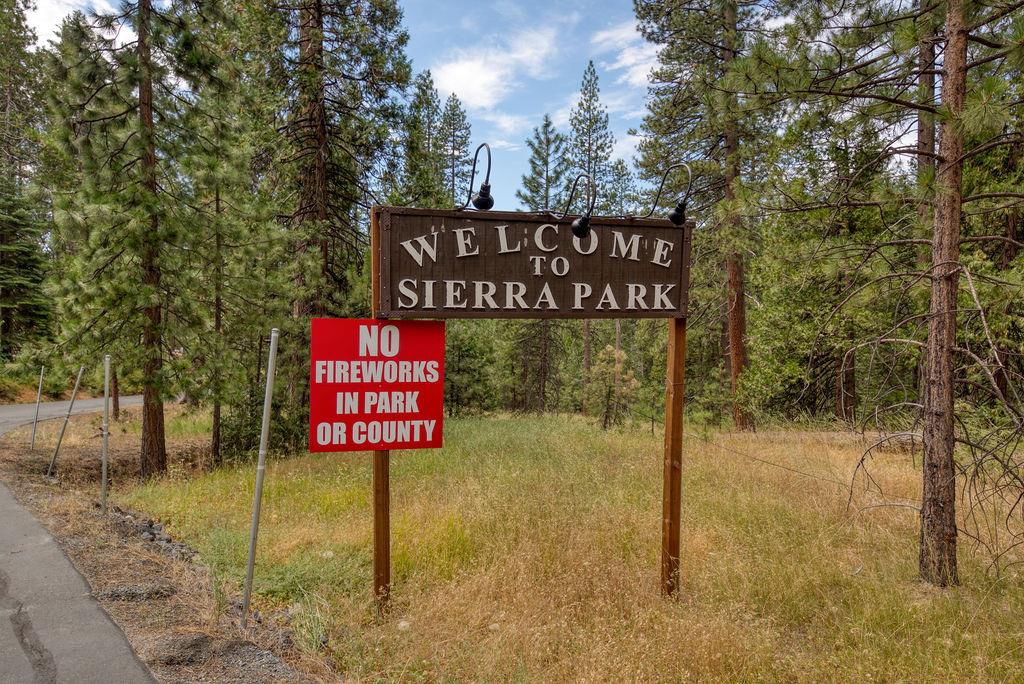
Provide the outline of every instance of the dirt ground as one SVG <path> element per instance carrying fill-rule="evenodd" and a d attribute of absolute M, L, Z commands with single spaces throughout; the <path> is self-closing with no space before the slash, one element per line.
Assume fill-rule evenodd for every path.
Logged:
<path fill-rule="evenodd" d="M 35 452 L 29 449 L 30 428 L 22 427 L 0 437 L 0 477 L 20 501 L 46 526 L 90 584 L 101 605 L 124 632 L 132 645 L 160 682 L 284 682 L 335 681 L 339 678 L 322 660 L 301 652 L 293 643 L 288 610 L 250 620 L 248 630 L 240 628 L 241 596 L 235 587 L 213 586 L 212 576 L 194 551 L 169 537 L 158 520 L 147 518 L 144 512 L 123 511 L 111 504 L 108 516 L 101 514 L 99 501 L 100 459 L 100 423 L 98 415 L 73 416 L 60 453 L 55 480 L 45 478 L 61 421 L 50 421 L 39 425 Z M 114 486 L 137 477 L 139 435 L 125 426 L 138 409 L 122 410 L 122 422 L 111 426 L 110 451 L 110 476 Z M 169 469 L 180 472 L 198 468 L 208 455 L 205 440 L 194 438 L 168 438 Z"/>

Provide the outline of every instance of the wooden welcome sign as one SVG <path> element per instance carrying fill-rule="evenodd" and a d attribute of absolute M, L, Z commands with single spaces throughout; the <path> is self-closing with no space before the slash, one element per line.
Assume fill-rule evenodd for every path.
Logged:
<path fill-rule="evenodd" d="M 554 215 L 541 213 L 446 211 L 382 206 L 374 211 L 380 268 L 373 284 L 379 291 L 378 316 L 388 318 L 675 318 L 686 316 L 691 232 L 664 220 L 593 217 L 588 237 L 575 237 L 569 229 L 574 216 L 558 221 Z"/>
<path fill-rule="evenodd" d="M 571 233 L 572 216 L 557 218 L 554 214 L 480 211 L 446 211 L 399 207 L 374 207 L 371 213 L 371 280 L 373 316 L 379 319 L 434 318 L 666 318 L 669 326 L 666 382 L 661 574 L 662 592 L 669 596 L 678 595 L 679 579 L 682 439 L 686 320 L 693 221 L 678 227 L 668 220 L 592 217 L 588 234 L 580 239 Z M 389 450 L 373 451 L 374 511 L 374 591 L 382 609 L 387 603 L 390 590 L 390 533 Z"/>

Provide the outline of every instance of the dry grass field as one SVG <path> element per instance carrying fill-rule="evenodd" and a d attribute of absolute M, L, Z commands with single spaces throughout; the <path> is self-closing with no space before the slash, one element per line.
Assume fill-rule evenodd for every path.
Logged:
<path fill-rule="evenodd" d="M 491 417 L 448 422 L 444 450 L 398 453 L 392 458 L 393 607 L 383 620 L 375 616 L 371 600 L 370 462 L 367 454 L 306 455 L 273 461 L 267 472 L 254 601 L 264 612 L 290 605 L 301 647 L 328 657 L 338 672 L 360 680 L 443 681 L 1024 681 L 1024 580 L 1013 567 L 994 574 L 987 558 L 964 544 L 960 553 L 962 588 L 940 592 L 917 581 L 917 513 L 905 504 L 919 497 L 919 476 L 908 454 L 879 454 L 870 465 L 884 498 L 858 482 L 852 500 L 846 486 L 864 446 L 855 436 L 821 433 L 712 434 L 687 436 L 684 460 L 682 595 L 677 603 L 658 596 L 661 493 L 661 439 L 644 431 L 603 431 L 577 418 Z M 236 592 L 244 573 L 254 467 L 246 465 L 200 474 L 182 472 L 148 484 L 121 487 L 114 500 L 165 520 L 173 534 L 196 546 L 222 586 Z"/>

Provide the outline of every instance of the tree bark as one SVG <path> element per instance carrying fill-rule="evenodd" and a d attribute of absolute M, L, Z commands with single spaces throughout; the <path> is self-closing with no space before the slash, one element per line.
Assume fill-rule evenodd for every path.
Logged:
<path fill-rule="evenodd" d="M 851 422 L 855 421 L 856 387 L 856 378 L 855 355 L 851 353 L 848 357 L 843 351 L 839 351 L 836 356 L 836 379 L 835 402 L 835 414 L 837 418 L 844 421 Z"/>
<path fill-rule="evenodd" d="M 738 393 L 739 379 L 747 364 L 746 342 L 746 311 L 743 257 L 739 251 L 731 248 L 726 259 L 730 363 L 730 384 L 734 425 L 737 430 L 747 430 L 752 428 L 752 421 L 739 402 Z M 738 106 L 735 95 L 727 93 L 724 132 L 724 153 L 725 201 L 730 204 L 726 223 L 730 230 L 730 238 L 735 238 L 741 227 L 741 219 L 732 204 L 737 199 L 737 189 L 740 181 L 739 168 L 739 137 L 735 113 Z M 723 9 L 723 21 L 725 33 L 723 48 L 723 72 L 727 72 L 737 55 L 738 14 L 736 1 L 725 2 Z"/>
<path fill-rule="evenodd" d="M 144 319 L 142 341 L 145 358 L 143 365 L 143 417 L 140 462 L 141 477 L 146 478 L 166 472 L 166 452 L 163 408 L 160 387 L 162 360 L 161 304 L 152 298 L 143 311 Z M 158 189 L 156 171 L 155 136 L 153 118 L 153 81 L 149 37 L 152 7 L 151 0 L 139 0 L 138 9 L 139 14 L 137 48 L 139 64 L 139 116 L 144 150 L 142 161 L 143 184 L 153 203 L 157 202 Z M 150 209 L 149 228 L 144 232 L 141 263 L 143 284 L 155 299 L 159 294 L 161 277 L 159 263 L 159 222 L 154 209 Z"/>
<path fill-rule="evenodd" d="M 954 454 L 954 349 L 957 319 L 957 298 L 960 274 L 959 257 L 964 139 L 958 121 L 963 111 L 966 89 L 967 31 L 962 0 L 949 0 L 947 5 L 942 104 L 949 116 L 940 127 L 940 162 L 936 178 L 936 206 L 932 243 L 931 287 L 924 411 L 923 499 L 922 503 L 919 566 L 921 577 L 926 581 L 939 586 L 958 585 L 955 467 Z"/>
<path fill-rule="evenodd" d="M 293 135 L 302 152 L 298 175 L 298 200 L 293 222 L 299 230 L 298 251 L 305 254 L 320 246 L 320 278 L 311 285 L 302 271 L 295 275 L 296 297 L 293 301 L 292 315 L 302 333 L 293 341 L 288 386 L 288 401 L 295 410 L 306 406 L 308 394 L 308 371 L 304 362 L 308 341 L 307 320 L 312 316 L 321 316 L 327 313 L 325 284 L 329 271 L 329 242 L 325 225 L 329 215 L 328 170 L 330 155 L 325 98 L 325 74 L 323 36 L 324 17 L 322 0 L 304 0 L 298 11 L 299 32 L 298 39 L 298 82 L 297 115 Z M 314 225 L 316 237 L 307 233 L 307 223 Z"/>
<path fill-rule="evenodd" d="M 922 196 L 917 208 L 918 221 L 925 234 L 929 234 L 932 220 L 932 208 L 928 186 L 934 173 L 936 145 L 935 123 L 933 113 L 918 109 L 917 132 L 917 171 L 918 191 Z M 935 96 L 935 76 L 932 72 L 936 65 L 936 39 L 930 13 L 922 16 L 919 22 L 922 26 L 919 47 L 918 103 L 926 105 L 933 105 Z M 929 246 L 922 245 L 918 253 L 918 263 L 925 267 L 930 263 Z M 919 0 L 919 7 L 923 7 L 929 0 Z"/>

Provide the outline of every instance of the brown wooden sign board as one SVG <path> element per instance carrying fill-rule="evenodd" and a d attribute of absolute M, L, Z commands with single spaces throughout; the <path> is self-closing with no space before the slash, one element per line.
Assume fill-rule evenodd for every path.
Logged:
<path fill-rule="evenodd" d="M 446 211 L 398 207 L 374 207 L 371 213 L 371 292 L 373 316 L 382 318 L 669 318 L 665 411 L 661 575 L 662 593 L 676 598 L 680 587 L 681 483 L 687 307 L 693 221 L 679 228 L 667 220 L 592 218 L 590 236 L 581 240 L 571 236 L 572 215 L 559 220 L 549 213 Z M 374 593 L 383 612 L 388 603 L 391 585 L 389 451 L 375 451 L 373 459 L 374 515 Z"/>
<path fill-rule="evenodd" d="M 681 318 L 686 316 L 692 226 L 679 227 L 663 219 L 593 217 L 589 237 L 576 239 L 571 232 L 572 215 L 560 220 L 546 213 L 449 211 L 399 207 L 376 207 L 374 217 L 379 233 L 379 282 L 373 282 L 380 294 L 379 316 L 385 318 Z"/>

